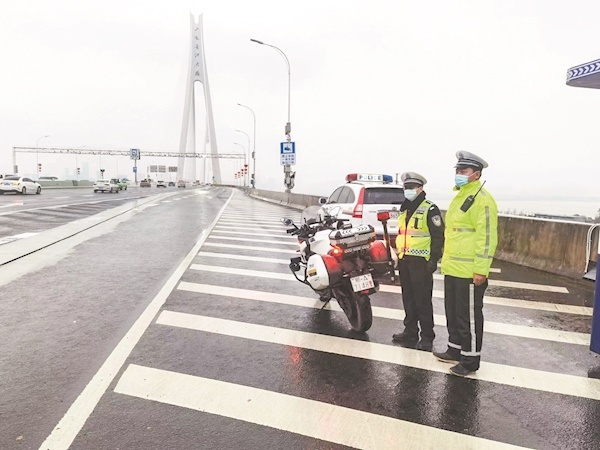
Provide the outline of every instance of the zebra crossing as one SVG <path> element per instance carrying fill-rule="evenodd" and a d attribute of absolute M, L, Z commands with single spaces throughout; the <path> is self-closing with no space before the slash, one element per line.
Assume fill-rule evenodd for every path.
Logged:
<path fill-rule="evenodd" d="M 441 363 L 429 353 L 393 344 L 390 335 L 400 329 L 403 316 L 400 286 L 385 284 L 372 296 L 373 326 L 365 335 L 351 331 L 339 306 L 334 301 L 324 306 L 309 288 L 296 281 L 286 266 L 298 246 L 280 221 L 283 216 L 299 220 L 298 211 L 252 199 L 236 191 L 166 296 L 165 303 L 114 381 L 111 400 L 126 410 L 128 402 L 140 402 L 142 408 L 168 408 L 168 414 L 184 423 L 196 423 L 195 441 L 183 448 L 243 448 L 274 448 L 350 448 L 381 449 L 418 448 L 593 448 L 600 445 L 600 380 L 588 377 L 586 371 L 599 362 L 588 351 L 591 310 L 585 308 L 554 303 L 557 296 L 569 296 L 566 287 L 508 281 L 503 270 L 494 271 L 485 303 L 484 343 L 481 370 L 465 379 L 450 376 L 447 364 Z M 435 345 L 443 349 L 446 340 L 442 285 L 437 276 L 434 282 Z M 505 292 L 526 290 L 541 301 L 517 300 Z M 119 411 L 111 411 L 110 420 L 119 420 Z M 505 296 L 494 295 L 494 285 L 501 289 Z"/>

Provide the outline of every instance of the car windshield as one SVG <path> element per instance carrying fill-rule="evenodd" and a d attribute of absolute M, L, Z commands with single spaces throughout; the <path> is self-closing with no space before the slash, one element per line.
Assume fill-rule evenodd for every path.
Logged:
<path fill-rule="evenodd" d="M 13 176 L 8 176 L 3 179 L 8 180 L 19 180 L 20 178 L 21 177 Z"/>
<path fill-rule="evenodd" d="M 397 188 L 383 188 L 371 187 L 364 190 L 364 204 L 402 204 L 405 198 L 404 196 L 403 189 Z"/>

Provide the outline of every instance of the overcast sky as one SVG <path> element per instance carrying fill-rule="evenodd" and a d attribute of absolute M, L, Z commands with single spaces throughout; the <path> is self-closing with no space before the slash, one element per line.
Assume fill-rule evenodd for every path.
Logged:
<path fill-rule="evenodd" d="M 249 42 L 252 37 L 281 48 L 291 61 L 291 124 L 298 157 L 295 193 L 328 195 L 351 172 L 390 173 L 416 171 L 428 177 L 427 191 L 431 200 L 451 198 L 456 150 L 467 150 L 481 155 L 491 165 L 484 173 L 488 189 L 500 200 L 587 198 L 600 201 L 598 186 L 598 148 L 600 91 L 565 86 L 567 68 L 599 58 L 598 31 L 600 4 L 597 0 L 548 1 L 544 0 L 465 1 L 333 0 L 274 1 L 82 0 L 20 1 L 0 0 L 0 172 L 11 172 L 13 146 L 34 146 L 39 141 L 39 147 L 74 147 L 178 151 L 181 128 L 189 43 L 189 14 L 204 14 L 205 50 L 220 153 L 241 152 L 235 141 L 247 147 L 247 137 L 233 130 L 242 129 L 252 137 L 252 115 L 237 102 L 250 106 L 257 115 L 257 188 L 282 191 L 284 186 L 278 151 L 287 118 L 287 72 L 284 60 L 275 50 Z M 76 165 L 74 157 L 39 155 L 44 174 L 61 176 Z M 131 174 L 130 161 L 125 157 L 100 160 L 90 156 L 87 160 L 93 176 L 101 163 L 110 175 Z M 18 154 L 19 172 L 34 172 L 36 157 Z M 234 162 L 221 161 L 223 182 L 233 182 Z M 196 108 L 200 135 L 204 121 L 201 97 Z M 144 158 L 139 164 L 172 164 L 176 161 Z"/>

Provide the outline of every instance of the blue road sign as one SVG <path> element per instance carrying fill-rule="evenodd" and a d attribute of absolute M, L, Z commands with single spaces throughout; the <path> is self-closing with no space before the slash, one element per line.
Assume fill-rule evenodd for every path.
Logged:
<path fill-rule="evenodd" d="M 280 147 L 281 165 L 296 165 L 296 157 L 295 142 L 281 142 Z"/>
<path fill-rule="evenodd" d="M 136 173 L 137 173 L 137 168 L 135 165 L 133 168 L 133 172 Z"/>
<path fill-rule="evenodd" d="M 131 150 L 130 148 L 130 159 L 140 159 L 140 154 L 139 149 L 132 148 Z"/>

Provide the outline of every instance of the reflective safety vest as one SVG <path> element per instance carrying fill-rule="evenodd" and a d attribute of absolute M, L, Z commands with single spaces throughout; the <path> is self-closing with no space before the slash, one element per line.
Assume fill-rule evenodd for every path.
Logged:
<path fill-rule="evenodd" d="M 396 249 L 398 253 L 398 257 L 401 258 L 405 255 L 419 256 L 429 260 L 431 253 L 431 238 L 428 223 L 428 213 L 433 203 L 425 199 L 412 214 L 407 224 L 406 222 L 407 210 L 402 211 L 399 215 L 398 220 L 398 235 L 396 239 Z"/>
<path fill-rule="evenodd" d="M 496 202 L 486 189 L 480 189 L 482 183 L 478 180 L 461 187 L 452 201 L 446 213 L 445 220 L 445 241 L 441 267 L 442 274 L 462 278 L 472 278 L 474 274 L 478 274 L 488 276 L 497 245 L 498 238 L 497 233 L 498 214 Z M 460 209 L 468 196 L 476 194 L 475 200 L 469 209 L 465 212 Z"/>

